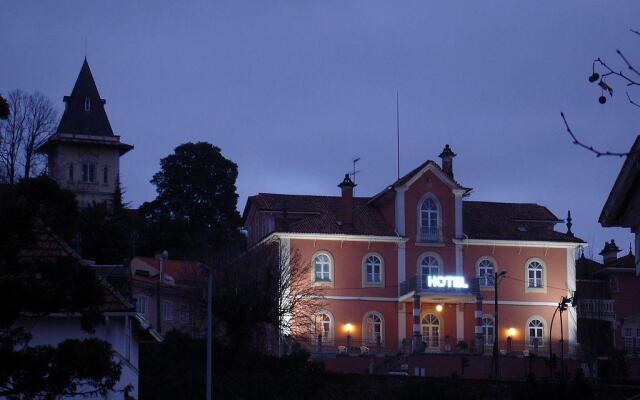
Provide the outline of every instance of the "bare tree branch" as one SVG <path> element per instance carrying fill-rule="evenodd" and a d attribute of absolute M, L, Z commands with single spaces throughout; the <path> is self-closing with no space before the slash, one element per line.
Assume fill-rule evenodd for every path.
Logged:
<path fill-rule="evenodd" d="M 628 151 L 623 153 L 621 152 L 601 151 L 596 149 L 592 146 L 587 145 L 578 140 L 578 139 L 571 129 L 567 121 L 563 112 L 561 112 L 561 116 L 565 125 L 567 131 L 571 138 L 572 138 L 573 144 L 583 148 L 593 153 L 598 157 L 605 156 L 616 156 L 623 157 L 629 155 Z"/>
<path fill-rule="evenodd" d="M 629 102 L 633 105 L 637 107 L 640 107 L 640 104 L 637 103 L 633 101 L 628 92 L 626 92 L 627 97 Z"/>

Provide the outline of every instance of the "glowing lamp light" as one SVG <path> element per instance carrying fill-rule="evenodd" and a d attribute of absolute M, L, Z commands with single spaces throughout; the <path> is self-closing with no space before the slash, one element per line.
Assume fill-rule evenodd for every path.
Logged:
<path fill-rule="evenodd" d="M 443 308 L 444 307 L 440 304 L 437 304 L 435 308 L 437 312 L 442 312 Z"/>
<path fill-rule="evenodd" d="M 344 325 L 344 328 L 347 333 L 348 334 L 350 335 L 352 333 L 353 329 L 353 325 L 350 323 L 348 323 Z"/>
<path fill-rule="evenodd" d="M 510 327 L 507 331 L 508 336 L 510 337 L 514 337 L 516 334 L 516 329 L 512 327 Z"/>

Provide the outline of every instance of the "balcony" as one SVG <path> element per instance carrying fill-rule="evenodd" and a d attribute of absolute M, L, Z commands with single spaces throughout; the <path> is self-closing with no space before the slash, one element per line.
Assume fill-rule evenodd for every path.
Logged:
<path fill-rule="evenodd" d="M 614 304 L 615 306 L 615 300 L 609 299 L 583 299 L 579 300 L 577 309 L 579 318 L 604 320 L 605 321 L 615 322 L 616 318 Z"/>
<path fill-rule="evenodd" d="M 418 238 L 420 242 L 432 242 L 430 243 L 438 242 L 440 241 L 439 232 L 439 228 L 437 227 L 426 227 L 422 226 L 424 227 L 420 227 L 419 237 Z"/>

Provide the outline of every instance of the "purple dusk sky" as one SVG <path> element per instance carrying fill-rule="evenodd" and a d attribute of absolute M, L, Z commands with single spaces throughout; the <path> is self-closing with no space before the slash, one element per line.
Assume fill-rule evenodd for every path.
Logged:
<path fill-rule="evenodd" d="M 571 208 L 576 234 L 590 242 L 596 255 L 605 240 L 613 238 L 626 253 L 631 236 L 627 229 L 602 229 L 596 221 L 623 160 L 609 157 L 599 158 L 570 144 L 559 113 L 563 110 L 580 138 L 597 147 L 626 152 L 638 132 L 640 111 L 627 102 L 623 85 L 616 83 L 614 97 L 604 106 L 598 104 L 599 89 L 587 82 L 593 58 L 600 56 L 622 69 L 614 49 L 619 48 L 640 65 L 639 38 L 628 29 L 639 29 L 640 1 L 625 1 L 482 1 L 245 1 L 167 2 L 154 0 L 110 2 L 66 1 L 4 1 L 0 15 L 2 58 L 0 65 L 0 93 L 14 89 L 39 90 L 53 99 L 60 112 L 63 108 L 62 97 L 70 93 L 86 53 L 115 133 L 136 148 L 121 159 L 121 178 L 133 207 L 156 196 L 150 181 L 162 158 L 184 141 L 208 141 L 220 147 L 224 155 L 239 164 L 239 210 L 248 196 L 260 192 L 338 195 L 337 183 L 350 168 L 352 156 L 360 156 L 357 195 L 373 195 L 396 178 L 395 97 L 399 90 L 401 137 L 401 174 L 430 158 L 435 160 L 446 142 L 458 155 L 453 166 L 457 180 L 474 189 L 471 200 L 542 203 L 562 219 Z"/>

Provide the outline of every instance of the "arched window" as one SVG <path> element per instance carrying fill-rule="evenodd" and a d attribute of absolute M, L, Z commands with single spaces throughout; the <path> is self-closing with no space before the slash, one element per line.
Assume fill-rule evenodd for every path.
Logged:
<path fill-rule="evenodd" d="M 431 255 L 426 255 L 422 260 L 420 264 L 420 275 L 422 284 L 422 288 L 428 288 L 427 281 L 429 275 L 440 275 L 440 264 L 439 260 L 435 257 Z"/>
<path fill-rule="evenodd" d="M 481 287 L 494 287 L 494 278 L 495 266 L 494 262 L 486 258 L 481 260 L 478 264 L 478 272 L 479 282 Z"/>
<path fill-rule="evenodd" d="M 332 276 L 331 259 L 328 254 L 321 253 L 316 255 L 313 259 L 314 273 L 314 282 L 332 282 Z"/>
<path fill-rule="evenodd" d="M 494 342 L 494 334 L 495 334 L 493 317 L 485 316 L 482 319 L 482 329 L 484 345 L 487 346 L 492 346 Z"/>
<path fill-rule="evenodd" d="M 327 342 L 333 340 L 333 321 L 331 315 L 327 312 L 321 312 L 316 314 L 314 320 L 314 324 L 313 328 L 316 340 L 318 335 L 322 335 L 322 341 Z"/>
<path fill-rule="evenodd" d="M 85 112 L 89 112 L 91 109 L 91 99 L 88 97 L 86 97 L 84 103 L 84 110 Z"/>
<path fill-rule="evenodd" d="M 365 257 L 364 262 L 364 267 L 363 269 L 365 286 L 381 286 L 383 283 L 383 263 L 381 257 L 375 254 L 370 254 Z"/>
<path fill-rule="evenodd" d="M 530 261 L 527 266 L 527 282 L 528 288 L 544 288 L 543 273 L 543 266 L 540 262 L 536 261 Z"/>
<path fill-rule="evenodd" d="M 419 240 L 425 242 L 435 242 L 439 241 L 440 215 L 440 211 L 437 202 L 434 198 L 429 196 L 423 200 L 420 206 L 419 237 Z"/>
<path fill-rule="evenodd" d="M 544 342 L 544 323 L 538 319 L 533 319 L 529 322 L 528 327 L 529 345 L 533 347 L 538 346 L 542 346 Z"/>
<path fill-rule="evenodd" d="M 365 319 L 363 324 L 364 330 L 363 329 L 364 339 L 365 343 L 370 344 L 377 344 L 379 339 L 381 343 L 383 339 L 383 322 L 382 318 L 380 314 L 376 312 L 371 312 L 365 315 Z"/>
<path fill-rule="evenodd" d="M 440 337 L 440 322 L 437 316 L 433 314 L 426 314 L 422 319 L 422 331 L 423 341 L 426 345 L 428 349 L 434 350 L 435 349 L 439 349 Z"/>

